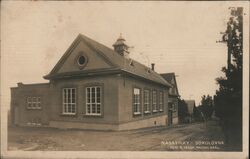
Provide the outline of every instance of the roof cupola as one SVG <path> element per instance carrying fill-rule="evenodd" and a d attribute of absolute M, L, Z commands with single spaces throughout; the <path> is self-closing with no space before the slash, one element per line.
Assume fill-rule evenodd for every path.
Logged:
<path fill-rule="evenodd" d="M 126 43 L 126 41 L 122 36 L 122 34 L 120 34 L 120 36 L 117 40 L 113 45 L 115 51 L 122 56 L 127 57 L 128 59 L 129 54 L 129 50 L 128 52 L 129 47 Z"/>

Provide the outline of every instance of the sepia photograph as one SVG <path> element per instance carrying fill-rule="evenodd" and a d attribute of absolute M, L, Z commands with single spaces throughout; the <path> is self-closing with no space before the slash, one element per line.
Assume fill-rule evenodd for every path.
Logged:
<path fill-rule="evenodd" d="M 179 158 L 221 158 L 244 159 L 249 157 L 249 17 L 249 1 L 99 1 L 1 1 L 1 136 L 1 158 Z"/>

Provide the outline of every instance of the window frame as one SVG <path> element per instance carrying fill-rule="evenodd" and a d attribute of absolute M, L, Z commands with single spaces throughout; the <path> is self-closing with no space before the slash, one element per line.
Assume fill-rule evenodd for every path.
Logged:
<path fill-rule="evenodd" d="M 142 113 L 142 111 L 141 104 L 142 106 L 141 97 L 141 88 L 137 87 L 133 87 L 132 97 L 133 113 L 134 116 L 139 115 L 143 114 Z M 136 99 L 135 92 L 136 89 L 139 90 L 139 94 L 140 95 L 136 96 L 140 98 Z M 137 110 L 135 112 L 135 105 L 136 107 Z"/>
<path fill-rule="evenodd" d="M 157 92 L 158 91 L 154 90 L 152 92 L 152 112 L 154 113 L 158 112 L 157 103 Z M 155 92 L 155 97 L 154 95 Z"/>
<path fill-rule="evenodd" d="M 143 101 L 144 111 L 143 109 L 144 113 L 145 114 L 150 114 L 151 113 L 150 106 L 151 105 L 150 100 L 150 90 L 148 89 L 144 89 L 144 95 L 143 93 L 144 96 Z M 147 91 L 147 95 L 148 95 L 146 99 L 146 93 Z"/>
<path fill-rule="evenodd" d="M 85 89 L 85 115 L 88 116 L 102 116 L 103 114 L 103 86 L 99 85 L 89 85 L 91 86 L 86 86 Z M 92 99 L 92 88 L 96 89 L 95 90 L 95 97 L 94 101 L 95 101 L 93 104 Z M 99 95 L 100 93 L 99 101 L 98 103 L 97 96 L 97 88 L 101 89 L 100 90 Z M 92 113 L 93 109 L 92 109 L 93 107 L 91 106 L 96 105 L 95 112 L 96 110 L 96 113 Z M 91 102 L 88 102 L 88 87 L 90 91 L 89 95 L 90 93 L 90 97 L 89 101 Z M 101 106 L 100 107 L 99 110 L 100 108 L 100 113 L 97 113 L 97 105 Z M 90 113 L 89 114 L 88 107 L 90 106 L 89 111 L 90 109 Z"/>
<path fill-rule="evenodd" d="M 161 112 L 163 112 L 164 104 L 164 95 L 163 91 L 159 91 L 159 101 L 158 104 L 160 113 Z"/>
<path fill-rule="evenodd" d="M 37 109 L 39 109 L 37 110 L 42 109 L 41 101 L 41 97 L 39 96 L 28 96 L 26 99 L 26 101 L 27 107 L 25 108 L 30 109 L 34 109 L 32 110 Z"/>
<path fill-rule="evenodd" d="M 75 60 L 76 65 L 77 65 L 80 70 L 84 69 L 88 63 L 89 60 L 87 54 L 82 51 L 80 51 L 76 57 Z M 82 64 L 79 63 L 79 59 L 82 55 L 85 59 L 85 62 Z"/>
<path fill-rule="evenodd" d="M 77 109 L 77 89 L 74 87 L 66 87 L 62 89 L 62 114 L 65 115 L 76 115 Z M 73 101 L 72 94 L 72 90 L 76 90 L 75 91 L 74 100 L 74 102 L 71 101 Z M 68 102 L 68 90 L 71 90 L 70 93 L 70 102 Z M 71 106 L 71 112 L 67 111 L 69 110 L 68 106 L 69 107 L 70 104 Z M 74 107 L 74 112 L 72 112 L 73 108 L 72 110 L 73 106 L 72 108 L 73 104 L 75 108 Z M 66 90 L 66 94 L 64 97 L 64 90 Z M 65 109 L 65 105 L 66 107 L 66 112 Z M 65 98 L 66 95 L 66 100 Z"/>

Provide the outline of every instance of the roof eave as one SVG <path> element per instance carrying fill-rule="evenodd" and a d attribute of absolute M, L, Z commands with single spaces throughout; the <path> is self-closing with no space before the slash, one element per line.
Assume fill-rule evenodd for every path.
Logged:
<path fill-rule="evenodd" d="M 133 77 L 139 77 L 141 79 L 153 82 L 158 84 L 163 85 L 169 88 L 172 86 L 167 83 L 163 83 L 149 79 L 142 76 L 137 75 L 126 70 L 122 69 L 123 73 L 127 74 Z"/>
<path fill-rule="evenodd" d="M 99 70 L 88 71 L 80 72 L 81 71 L 77 72 L 69 72 L 54 74 L 50 74 L 43 77 L 44 78 L 49 80 L 56 79 L 71 78 L 91 76 L 103 75 L 112 74 L 120 73 L 122 71 L 119 69 L 112 69 L 108 70 L 101 70 L 97 71 Z"/>

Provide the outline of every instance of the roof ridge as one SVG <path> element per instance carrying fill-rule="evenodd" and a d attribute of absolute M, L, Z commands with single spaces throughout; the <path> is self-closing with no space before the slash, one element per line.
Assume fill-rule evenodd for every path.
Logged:
<path fill-rule="evenodd" d="M 107 46 L 97 41 L 96 41 L 89 37 L 81 33 L 79 33 L 80 36 L 84 38 L 88 38 L 87 39 L 92 41 L 98 44 L 103 46 L 104 47 L 105 47 L 111 51 L 115 53 L 116 53 L 114 50 Z"/>

